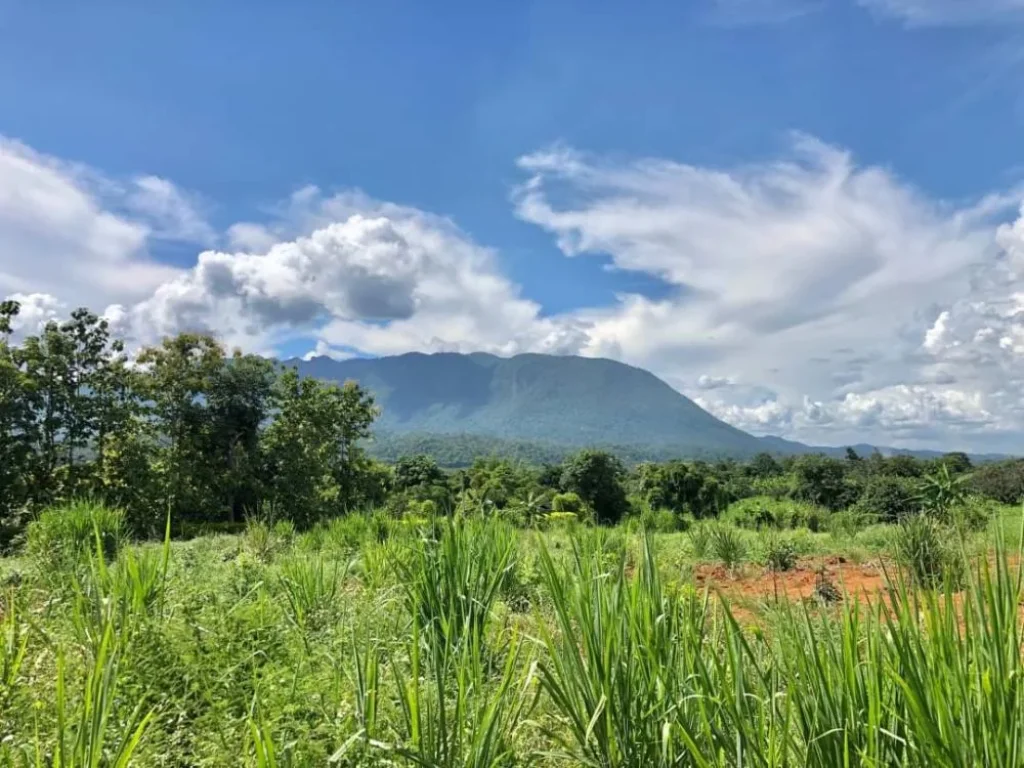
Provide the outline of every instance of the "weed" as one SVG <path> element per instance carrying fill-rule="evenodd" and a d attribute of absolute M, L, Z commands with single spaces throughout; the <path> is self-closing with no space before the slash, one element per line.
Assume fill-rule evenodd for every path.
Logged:
<path fill-rule="evenodd" d="M 747 547 L 739 530 L 730 525 L 721 523 L 712 526 L 710 536 L 710 551 L 714 558 L 731 570 L 737 569 L 745 560 L 747 556 Z"/>

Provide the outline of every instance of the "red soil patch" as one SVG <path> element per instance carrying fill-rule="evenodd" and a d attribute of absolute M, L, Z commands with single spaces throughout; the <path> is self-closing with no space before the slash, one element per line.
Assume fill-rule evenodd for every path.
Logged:
<path fill-rule="evenodd" d="M 802 559 L 791 571 L 775 573 L 765 570 L 748 570 L 734 574 L 722 566 L 700 566 L 693 572 L 696 585 L 718 591 L 728 598 L 734 600 L 773 600 L 783 598 L 796 601 L 813 596 L 821 573 L 849 599 L 870 600 L 884 592 L 886 587 L 885 575 L 880 563 L 853 564 L 840 557 Z"/>

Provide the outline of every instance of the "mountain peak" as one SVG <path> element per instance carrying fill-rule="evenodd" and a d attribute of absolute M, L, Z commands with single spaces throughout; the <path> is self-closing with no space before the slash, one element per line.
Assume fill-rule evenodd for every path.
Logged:
<path fill-rule="evenodd" d="M 485 353 L 464 354 L 444 352 L 428 354 L 414 352 L 390 357 L 338 361 L 321 357 L 305 361 L 291 361 L 303 374 L 334 381 L 356 380 L 375 394 L 383 412 L 377 428 L 391 434 L 475 435 L 501 440 L 534 441 L 567 446 L 638 445 L 677 449 L 681 455 L 750 455 L 764 449 L 758 439 L 715 418 L 650 372 L 609 359 L 527 353 L 504 358 Z"/>

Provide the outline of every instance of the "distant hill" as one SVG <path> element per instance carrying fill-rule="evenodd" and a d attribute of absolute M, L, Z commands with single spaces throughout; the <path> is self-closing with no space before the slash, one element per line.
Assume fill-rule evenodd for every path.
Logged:
<path fill-rule="evenodd" d="M 628 461 L 661 460 L 677 457 L 746 458 L 765 451 L 782 455 L 821 451 L 844 456 L 843 448 L 817 448 L 776 437 L 756 437 L 723 422 L 648 371 L 607 359 L 526 354 L 504 359 L 490 354 L 411 353 L 397 356 L 339 361 L 325 357 L 284 361 L 304 375 L 330 381 L 355 380 L 374 393 L 383 412 L 375 427 L 374 453 L 388 459 L 411 453 L 430 453 L 447 465 L 462 465 L 483 454 L 515 456 L 531 461 L 554 461 L 582 447 L 610 448 Z M 872 446 L 855 446 L 859 454 L 870 453 Z"/>
<path fill-rule="evenodd" d="M 486 354 L 410 354 L 392 357 L 336 361 L 322 356 L 308 361 L 287 361 L 305 375 L 332 381 L 356 380 L 375 393 L 384 412 L 376 429 L 390 435 L 462 435 L 567 446 L 642 445 L 655 449 L 670 448 L 683 455 L 752 455 L 764 450 L 758 439 L 719 420 L 648 371 L 610 360 L 533 354 L 504 358 Z"/>

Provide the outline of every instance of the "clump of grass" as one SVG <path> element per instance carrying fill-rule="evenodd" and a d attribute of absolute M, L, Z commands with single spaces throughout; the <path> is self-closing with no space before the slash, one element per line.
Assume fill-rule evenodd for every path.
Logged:
<path fill-rule="evenodd" d="M 27 625 L 21 620 L 15 598 L 15 592 L 11 590 L 4 599 L 0 600 L 0 714 L 4 711 L 16 693 L 19 674 L 27 651 L 28 636 Z"/>
<path fill-rule="evenodd" d="M 958 545 L 959 539 L 955 530 L 945 525 L 930 515 L 922 513 L 906 517 L 897 527 L 893 544 L 896 561 L 906 572 L 917 586 L 931 589 L 940 586 L 947 581 L 957 587 L 962 581 L 965 569 L 963 553 Z"/>
<path fill-rule="evenodd" d="M 710 551 L 712 538 L 713 524 L 708 522 L 699 522 L 692 526 L 687 535 L 693 555 L 697 559 L 702 560 L 706 558 Z"/>
<path fill-rule="evenodd" d="M 247 521 L 244 536 L 245 548 L 258 560 L 265 563 L 271 560 L 277 543 L 271 526 L 266 520 L 253 518 Z"/>
<path fill-rule="evenodd" d="M 453 646 L 454 637 L 428 639 L 421 633 L 419 617 L 415 617 L 408 647 L 409 665 L 393 664 L 395 691 L 399 705 L 399 744 L 385 748 L 420 766 L 511 766 L 517 763 L 516 733 L 536 703 L 533 664 L 523 661 L 523 647 L 515 636 L 508 638 L 504 663 L 496 676 L 491 671 L 481 635 L 469 632 Z"/>
<path fill-rule="evenodd" d="M 342 575 L 339 564 L 335 562 L 332 567 L 327 567 L 323 559 L 317 555 L 288 559 L 281 567 L 281 577 L 280 582 L 288 603 L 288 616 L 295 625 L 301 629 L 311 628 L 319 625 L 323 619 L 328 618 L 337 605 L 338 590 Z"/>
<path fill-rule="evenodd" d="M 729 524 L 717 524 L 712 527 L 710 535 L 710 551 L 714 558 L 720 562 L 730 570 L 735 570 L 746 560 L 747 554 L 746 544 L 739 530 Z"/>
<path fill-rule="evenodd" d="M 324 536 L 325 545 L 332 550 L 341 553 L 350 553 L 356 551 L 365 541 L 370 532 L 369 520 L 365 515 L 354 513 L 331 519 L 326 526 Z"/>
<path fill-rule="evenodd" d="M 857 535 L 867 525 L 869 517 L 855 507 L 846 509 L 832 513 L 829 519 L 829 531 L 833 538 L 844 541 L 853 541 Z"/>
<path fill-rule="evenodd" d="M 761 541 L 762 554 L 766 567 L 773 572 L 782 572 L 791 570 L 795 567 L 798 557 L 797 546 L 791 538 L 771 532 L 761 534 Z"/>
<path fill-rule="evenodd" d="M 103 555 L 107 560 L 113 560 L 121 546 L 123 535 L 123 514 L 120 510 L 90 501 L 78 500 L 65 505 L 50 508 L 43 511 L 38 518 L 29 524 L 27 536 L 27 546 L 29 554 L 46 569 L 52 571 L 66 569 L 80 563 L 95 550 L 97 538 Z"/>
<path fill-rule="evenodd" d="M 465 641 L 482 643 L 485 625 L 491 610 L 514 566 L 515 532 L 506 524 L 497 520 L 477 521 L 457 518 L 445 524 L 438 539 L 423 540 L 414 546 L 410 563 L 396 563 L 409 611 L 417 620 L 425 636 L 429 638 L 440 636 L 453 647 Z"/>
<path fill-rule="evenodd" d="M 544 546 L 541 550 L 541 571 L 554 608 L 554 626 L 541 625 L 541 635 L 546 652 L 539 666 L 540 682 L 556 712 L 556 721 L 543 732 L 562 750 L 557 754 L 571 764 L 611 766 L 664 766 L 683 763 L 684 751 L 679 724 L 687 715 L 694 691 L 687 681 L 705 638 L 705 603 L 681 600 L 675 595 L 664 593 L 650 543 L 646 540 L 635 578 L 629 579 L 622 568 L 607 575 L 599 558 L 575 545 L 569 571 L 560 568 Z"/>
<path fill-rule="evenodd" d="M 272 530 L 272 534 L 277 541 L 281 546 L 286 548 L 292 545 L 296 536 L 296 528 L 293 521 L 286 519 L 281 519 L 273 523 Z"/>
<path fill-rule="evenodd" d="M 100 630 L 92 649 L 81 700 L 74 708 L 68 699 L 66 655 L 63 648 L 58 648 L 56 670 L 56 735 L 54 752 L 50 765 L 54 768 L 99 768 L 104 765 L 113 768 L 127 768 L 155 715 L 154 710 L 146 708 L 144 701 L 139 700 L 127 715 L 122 711 L 118 688 L 122 661 L 130 630 L 129 626 L 116 621 L 113 601 L 103 607 Z"/>

